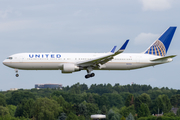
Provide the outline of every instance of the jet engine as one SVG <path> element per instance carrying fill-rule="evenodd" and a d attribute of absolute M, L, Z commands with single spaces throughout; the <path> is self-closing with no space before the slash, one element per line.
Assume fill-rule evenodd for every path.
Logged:
<path fill-rule="evenodd" d="M 66 63 L 68 64 L 63 64 L 62 69 L 62 73 L 71 73 L 76 71 L 80 71 L 80 68 L 74 64 Z"/>

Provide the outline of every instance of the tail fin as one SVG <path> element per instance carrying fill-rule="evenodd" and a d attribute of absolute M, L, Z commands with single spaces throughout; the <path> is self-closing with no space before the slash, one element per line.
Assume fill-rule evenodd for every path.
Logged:
<path fill-rule="evenodd" d="M 145 54 L 150 54 L 158 56 L 165 56 L 167 52 L 172 39 L 176 29 L 176 27 L 170 27 L 158 38 L 159 39 L 155 41 L 145 52 Z"/>

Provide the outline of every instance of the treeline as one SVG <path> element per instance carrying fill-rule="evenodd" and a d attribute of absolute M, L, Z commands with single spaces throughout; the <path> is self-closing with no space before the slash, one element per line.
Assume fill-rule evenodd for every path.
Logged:
<path fill-rule="evenodd" d="M 149 85 L 139 85 L 135 84 L 129 85 L 124 85 L 116 84 L 113 86 L 110 84 L 93 84 L 89 87 L 85 84 L 80 84 L 78 83 L 71 86 L 64 87 L 63 89 L 39 89 L 24 90 L 22 89 L 15 91 L 0 92 L 0 120 L 30 120 L 28 119 L 37 120 L 90 120 L 90 115 L 95 114 L 104 114 L 107 116 L 107 120 L 147 120 L 154 120 L 158 119 L 163 120 L 180 120 L 180 109 L 178 109 L 176 115 L 171 111 L 172 107 L 179 108 L 180 106 L 180 90 L 171 89 L 167 88 L 156 88 L 158 87 L 153 88 Z M 154 116 L 159 113 L 163 116 L 158 117 Z"/>

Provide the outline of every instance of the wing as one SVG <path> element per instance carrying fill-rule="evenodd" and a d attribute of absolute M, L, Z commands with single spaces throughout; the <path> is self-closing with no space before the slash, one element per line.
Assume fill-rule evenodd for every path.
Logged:
<path fill-rule="evenodd" d="M 99 57 L 86 61 L 84 61 L 76 63 L 77 65 L 84 68 L 89 67 L 99 67 L 99 65 L 102 65 L 113 59 L 113 57 L 123 52 L 125 49 L 129 41 L 130 40 L 126 40 L 126 41 L 119 50 L 115 52 L 116 46 L 114 46 L 112 50 L 110 51 L 112 52 L 110 52 L 106 55 Z"/>

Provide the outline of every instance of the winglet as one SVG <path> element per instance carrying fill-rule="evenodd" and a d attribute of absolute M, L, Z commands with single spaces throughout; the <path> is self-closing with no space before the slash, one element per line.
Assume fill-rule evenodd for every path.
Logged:
<path fill-rule="evenodd" d="M 126 41 L 119 50 L 125 50 L 126 47 L 129 41 L 129 39 L 127 40 Z"/>
<path fill-rule="evenodd" d="M 114 46 L 112 50 L 110 51 L 113 53 L 114 53 L 117 46 Z"/>
<path fill-rule="evenodd" d="M 129 39 L 125 41 L 125 42 L 119 50 L 115 52 L 113 56 L 114 56 L 123 52 L 125 49 L 129 41 Z"/>

